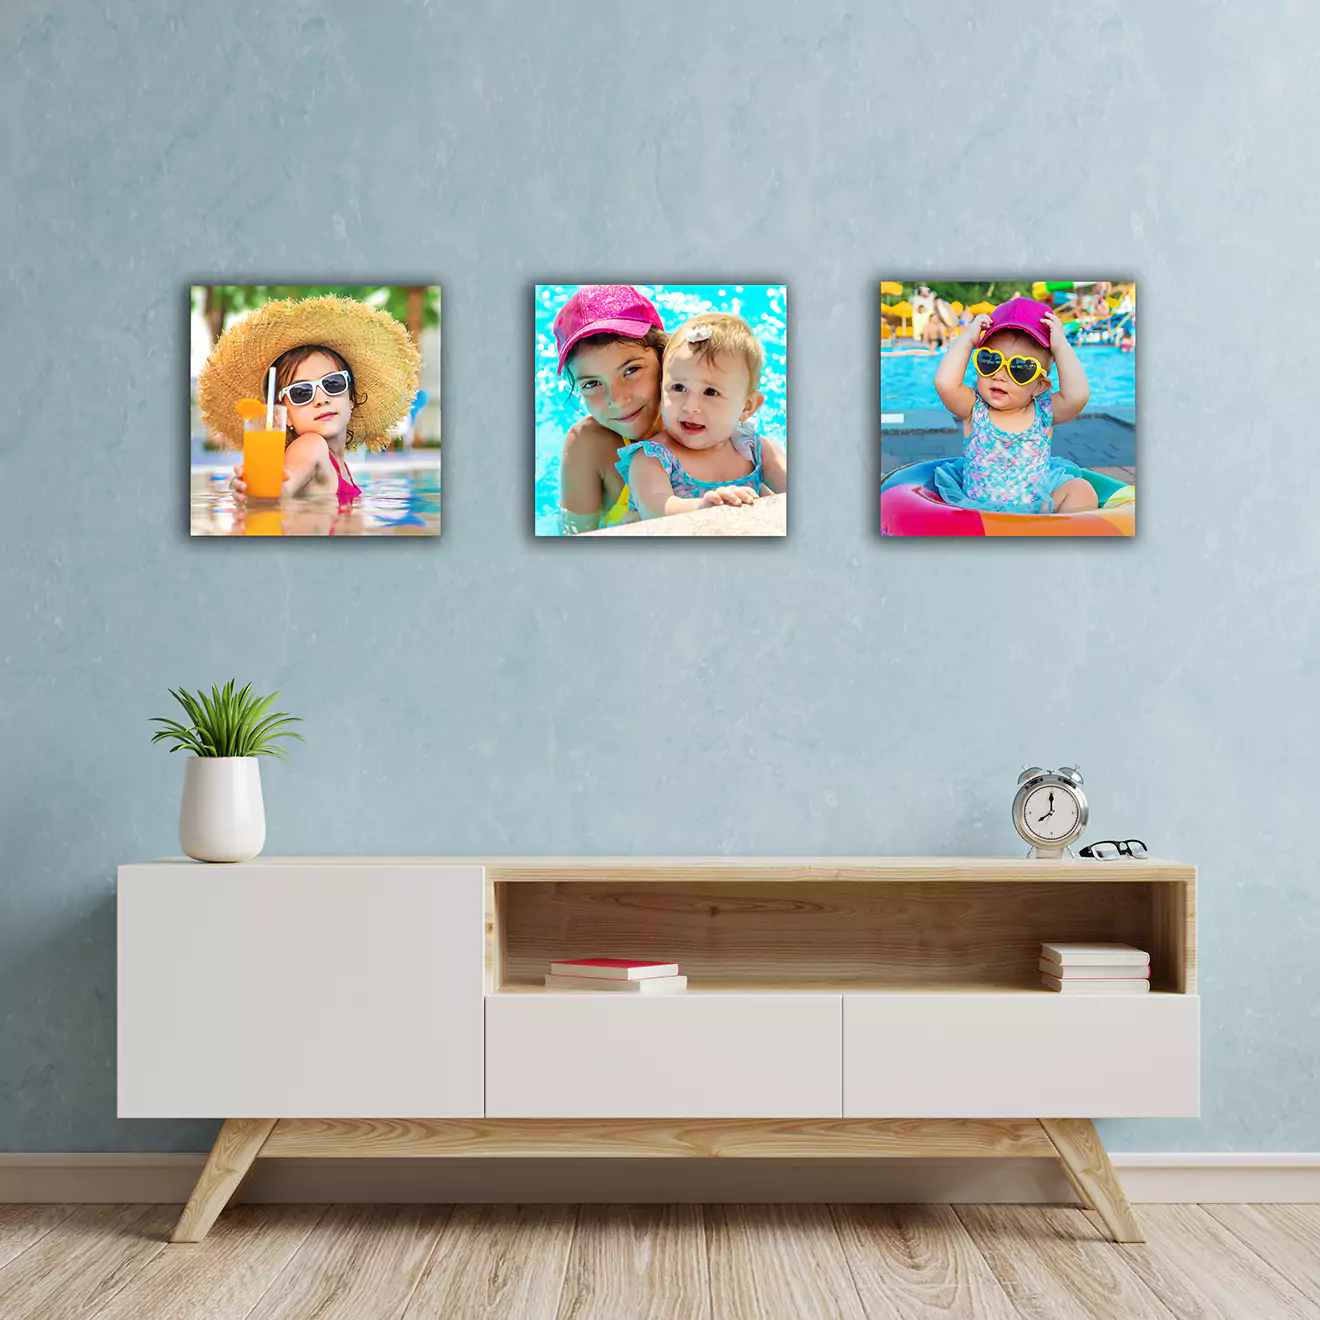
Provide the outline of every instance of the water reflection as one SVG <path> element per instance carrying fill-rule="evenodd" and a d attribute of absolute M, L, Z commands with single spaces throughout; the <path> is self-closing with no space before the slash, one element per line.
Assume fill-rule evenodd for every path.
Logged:
<path fill-rule="evenodd" d="M 390 468 L 374 472 L 366 462 L 354 468 L 354 476 L 363 494 L 351 503 L 340 505 L 335 494 L 303 495 L 275 500 L 237 499 L 229 488 L 232 466 L 193 470 L 191 478 L 191 533 L 200 536 L 358 536 L 403 535 L 435 536 L 440 534 L 440 471 L 438 462 L 427 466 Z"/>

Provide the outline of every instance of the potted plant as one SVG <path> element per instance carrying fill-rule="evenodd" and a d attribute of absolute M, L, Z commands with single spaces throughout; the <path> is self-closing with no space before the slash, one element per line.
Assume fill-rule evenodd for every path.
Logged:
<path fill-rule="evenodd" d="M 199 860 L 219 862 L 246 861 L 260 853 L 265 841 L 265 822 L 257 757 L 267 755 L 288 759 L 272 740 L 283 737 L 302 738 L 282 726 L 299 719 L 282 713 L 266 714 L 279 692 L 261 698 L 252 694 L 251 683 L 236 693 L 233 679 L 221 690 L 214 686 L 209 697 L 203 692 L 170 691 L 187 714 L 188 724 L 156 716 L 151 720 L 165 726 L 152 736 L 152 742 L 173 741 L 170 751 L 189 750 L 180 817 L 180 842 L 187 855 Z"/>

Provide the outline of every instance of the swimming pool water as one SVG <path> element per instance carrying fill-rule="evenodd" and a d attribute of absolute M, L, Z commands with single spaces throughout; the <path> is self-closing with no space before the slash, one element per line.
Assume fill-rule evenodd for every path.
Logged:
<path fill-rule="evenodd" d="M 196 536 L 327 536 L 438 535 L 440 531 L 441 473 L 437 462 L 413 468 L 396 465 L 380 469 L 361 457 L 351 469 L 363 495 L 342 508 L 334 494 L 303 495 L 272 500 L 236 500 L 229 486 L 233 466 L 195 467 L 191 475 L 191 533 Z"/>
<path fill-rule="evenodd" d="M 941 356 L 900 356 L 881 354 L 881 403 L 883 412 L 902 412 L 915 409 L 943 409 L 932 381 Z M 1086 373 L 1090 390 L 1089 412 L 1105 406 L 1133 406 L 1135 402 L 1136 353 L 1124 353 L 1114 346 L 1084 345 L 1076 349 Z M 966 382 L 972 385 L 976 374 L 969 363 Z M 1052 373 L 1052 384 L 1057 389 L 1057 374 Z"/>
<path fill-rule="evenodd" d="M 761 386 L 766 401 L 751 421 L 762 435 L 775 439 L 787 449 L 786 350 L 786 291 L 783 286 L 725 285 L 682 286 L 674 285 L 655 286 L 639 284 L 634 286 L 656 305 L 667 329 L 673 330 L 690 317 L 706 311 L 721 311 L 741 316 L 750 325 L 766 352 Z M 557 355 L 553 331 L 554 317 L 577 286 L 538 286 L 535 325 L 535 367 L 536 409 L 534 510 L 536 535 L 560 535 L 560 461 L 564 438 L 569 428 L 587 415 L 579 399 L 557 375 Z"/>

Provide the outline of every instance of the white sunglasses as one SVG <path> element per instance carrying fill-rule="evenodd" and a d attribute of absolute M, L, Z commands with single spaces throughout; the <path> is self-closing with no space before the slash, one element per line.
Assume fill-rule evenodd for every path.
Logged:
<path fill-rule="evenodd" d="M 352 375 L 348 371 L 340 369 L 327 374 L 315 381 L 299 381 L 285 387 L 279 392 L 277 399 L 288 397 L 290 403 L 296 406 L 302 406 L 312 402 L 318 387 L 328 396 L 332 397 L 342 395 L 348 390 Z"/>

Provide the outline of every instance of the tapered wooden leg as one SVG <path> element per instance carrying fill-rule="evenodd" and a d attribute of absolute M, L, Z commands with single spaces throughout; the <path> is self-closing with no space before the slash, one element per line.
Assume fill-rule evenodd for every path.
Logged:
<path fill-rule="evenodd" d="M 227 1119 L 219 1133 L 190 1198 L 177 1224 L 171 1239 L 174 1243 L 194 1243 L 202 1241 L 212 1225 L 251 1168 L 263 1145 L 276 1124 L 277 1119 Z"/>
<path fill-rule="evenodd" d="M 1061 1159 L 1060 1166 L 1069 1184 L 1077 1198 L 1082 1208 L 1092 1210 L 1096 1208 L 1094 1204 L 1088 1195 L 1069 1165 Z"/>
<path fill-rule="evenodd" d="M 1091 1119 L 1040 1119 L 1041 1126 L 1055 1147 L 1072 1184 L 1084 1201 L 1089 1201 L 1115 1241 L 1132 1243 L 1146 1241 L 1138 1222 L 1123 1192 L 1112 1164 Z"/>

